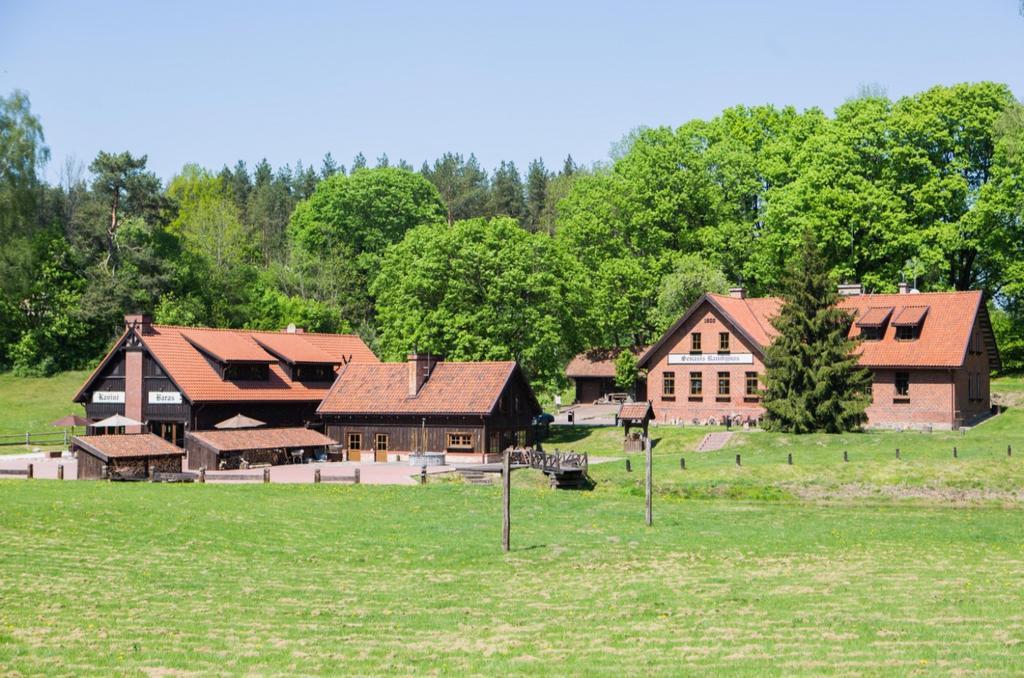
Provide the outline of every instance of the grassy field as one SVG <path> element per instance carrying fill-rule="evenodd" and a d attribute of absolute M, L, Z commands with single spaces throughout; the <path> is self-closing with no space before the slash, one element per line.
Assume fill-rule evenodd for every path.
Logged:
<path fill-rule="evenodd" d="M 143 673 L 162 676 L 177 671 L 284 673 L 465 673 L 624 674 L 711 671 L 741 674 L 1024 672 L 1024 589 L 1017 584 L 1024 564 L 1024 513 L 1019 509 L 886 505 L 824 505 L 801 502 L 686 501 L 670 497 L 658 498 L 654 528 L 642 526 L 642 500 L 615 491 L 557 492 L 537 488 L 527 472 L 520 472 L 513 500 L 513 551 L 501 553 L 499 489 L 446 483 L 417 487 L 248 486 L 242 487 L 0 481 L 0 673 Z"/>
<path fill-rule="evenodd" d="M 1024 668 L 1024 456 L 1024 410 L 1013 409 L 966 433 L 871 432 L 838 436 L 793 436 L 745 431 L 719 452 L 694 452 L 708 428 L 656 427 L 654 527 L 644 527 L 642 455 L 631 455 L 634 472 L 625 472 L 620 429 L 557 428 L 550 445 L 618 459 L 590 467 L 598 486 L 591 492 L 548 491 L 542 476 L 528 470 L 515 473 L 512 553 L 500 551 L 500 489 L 447 481 L 422 487 L 157 485 L 0 480 L 0 674 L 356 673 L 597 674 L 867 674 L 980 673 L 1020 675 Z"/>
<path fill-rule="evenodd" d="M 68 414 L 84 414 L 83 408 L 72 403 L 71 399 L 87 377 L 89 372 L 67 372 L 48 378 L 23 378 L 0 372 L 0 435 L 49 432 L 56 430 L 49 426 L 50 422 Z"/>

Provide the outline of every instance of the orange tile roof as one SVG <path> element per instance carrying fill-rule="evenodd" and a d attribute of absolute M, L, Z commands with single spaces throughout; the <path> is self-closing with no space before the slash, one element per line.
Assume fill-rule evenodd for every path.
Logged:
<path fill-rule="evenodd" d="M 343 363 L 342 356 L 331 355 L 306 339 L 306 335 L 302 333 L 283 333 L 277 334 L 262 333 L 254 336 L 254 340 L 261 346 L 277 356 L 292 364 L 300 363 L 315 364 L 339 364 Z"/>
<path fill-rule="evenodd" d="M 91 435 L 73 437 L 72 443 L 78 447 L 92 453 L 96 456 L 111 458 L 130 458 L 174 455 L 179 456 L 184 455 L 184 450 L 151 433 L 135 434 Z"/>
<path fill-rule="evenodd" d="M 334 445 L 336 441 L 314 430 L 301 427 L 283 428 L 218 430 L 193 431 L 186 433 L 186 437 L 191 437 L 218 451 L 229 451 L 309 447 L 320 447 Z"/>
<path fill-rule="evenodd" d="M 648 401 L 643 402 L 625 403 L 622 404 L 618 415 L 620 420 L 626 419 L 631 420 L 642 420 L 649 417 L 653 419 L 655 415 L 652 404 Z"/>
<path fill-rule="evenodd" d="M 615 361 L 622 349 L 605 349 L 595 348 L 576 355 L 567 366 L 565 372 L 566 376 L 572 378 L 583 377 L 614 378 L 616 374 Z M 645 351 L 646 347 L 639 347 L 631 349 L 637 357 Z"/>
<path fill-rule="evenodd" d="M 777 333 L 770 321 L 777 314 L 781 304 L 781 300 L 773 297 L 759 298 L 736 298 L 725 295 L 709 294 L 708 296 L 742 328 L 755 343 L 762 347 L 767 346 Z"/>
<path fill-rule="evenodd" d="M 917 339 L 910 341 L 896 341 L 894 323 L 890 323 L 880 340 L 865 341 L 860 344 L 861 364 L 870 367 L 930 367 L 955 368 L 963 364 L 974 323 L 979 311 L 983 308 L 981 291 L 865 295 L 845 297 L 840 301 L 840 307 L 860 312 L 869 306 L 887 305 L 893 307 L 899 319 L 908 308 L 928 307 L 928 312 Z M 851 331 L 851 336 L 857 336 L 860 332 L 855 326 Z"/>
<path fill-rule="evenodd" d="M 873 308 L 891 309 L 901 321 L 915 318 L 921 313 L 918 309 L 925 307 L 927 315 L 917 339 L 909 341 L 896 341 L 894 323 L 890 323 L 881 339 L 861 342 L 859 349 L 861 365 L 868 367 L 953 368 L 962 366 L 976 317 L 984 310 L 981 291 L 958 291 L 903 294 L 866 294 L 841 297 L 838 305 L 853 312 L 862 320 Z M 651 348 L 656 350 L 704 300 L 710 301 L 730 316 L 731 320 L 763 350 L 778 333 L 771 322 L 781 306 L 781 299 L 772 297 L 739 299 L 715 294 L 706 294 Z M 860 331 L 856 324 L 851 328 L 850 337 L 859 336 Z M 655 350 L 649 350 L 641 359 L 649 359 Z M 993 346 L 991 353 L 998 360 L 998 354 Z"/>
<path fill-rule="evenodd" d="M 513 361 L 479 362 L 453 362 L 441 361 L 435 365 L 429 378 L 414 397 L 408 394 L 409 376 L 408 363 L 351 364 L 344 367 L 317 412 L 328 414 L 488 414 L 493 411 L 506 385 L 519 368 Z M 540 407 L 534 401 L 526 404 L 539 414 Z"/>
<path fill-rule="evenodd" d="M 254 401 L 320 401 L 331 387 L 326 383 L 291 381 L 276 361 L 269 365 L 269 379 L 265 381 L 223 380 L 188 337 L 219 348 L 226 343 L 240 344 L 251 343 L 257 351 L 262 351 L 254 340 L 272 338 L 284 333 L 250 330 L 197 328 L 154 325 L 141 338 L 146 347 L 188 399 L 193 402 Z M 349 362 L 380 362 L 357 335 L 305 334 L 291 336 L 300 337 L 316 349 L 333 357 L 338 364 Z"/>
<path fill-rule="evenodd" d="M 274 363 L 276 359 L 260 347 L 251 337 L 241 333 L 233 332 L 222 332 L 199 329 L 191 329 L 182 333 L 183 337 L 190 343 L 201 351 L 224 363 L 243 362 Z"/>
<path fill-rule="evenodd" d="M 893 319 L 892 324 L 895 326 L 916 326 L 922 322 L 930 307 L 926 306 L 910 306 L 904 307 L 898 315 Z"/>
<path fill-rule="evenodd" d="M 870 307 L 861 315 L 856 318 L 855 324 L 861 327 L 880 327 L 884 325 L 891 315 L 893 311 L 893 307 Z"/>

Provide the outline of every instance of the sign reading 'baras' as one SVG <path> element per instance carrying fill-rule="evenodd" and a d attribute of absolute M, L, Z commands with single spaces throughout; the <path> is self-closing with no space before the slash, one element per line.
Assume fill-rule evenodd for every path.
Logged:
<path fill-rule="evenodd" d="M 177 391 L 169 392 L 150 391 L 148 395 L 148 403 L 152 405 L 161 404 L 182 404 L 182 397 L 181 393 Z"/>
<path fill-rule="evenodd" d="M 753 356 L 749 353 L 731 353 L 729 354 L 670 354 L 668 357 L 668 364 L 673 365 L 733 364 L 753 364 Z"/>

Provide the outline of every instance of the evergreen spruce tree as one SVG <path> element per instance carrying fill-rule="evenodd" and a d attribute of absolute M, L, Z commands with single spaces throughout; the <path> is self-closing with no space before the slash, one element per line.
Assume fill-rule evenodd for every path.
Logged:
<path fill-rule="evenodd" d="M 853 319 L 850 313 L 837 307 L 838 293 L 828 274 L 828 268 L 816 245 L 813 234 L 806 232 L 794 266 L 790 267 L 781 309 L 772 322 L 779 334 L 766 351 L 764 406 L 766 410 L 765 427 L 770 430 L 796 433 L 849 431 L 859 427 L 866 419 L 865 410 L 870 401 L 871 373 L 859 365 L 855 350 L 858 342 L 847 337 Z"/>

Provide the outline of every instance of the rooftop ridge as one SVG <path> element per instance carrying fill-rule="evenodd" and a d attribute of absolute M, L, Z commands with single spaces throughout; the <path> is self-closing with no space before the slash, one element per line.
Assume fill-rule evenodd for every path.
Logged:
<path fill-rule="evenodd" d="M 163 329 L 183 331 L 193 330 L 220 332 L 237 332 L 249 334 L 257 334 L 255 333 L 289 336 L 305 337 L 312 336 L 339 337 L 360 337 L 355 333 L 337 333 L 315 332 L 306 331 L 300 332 L 290 333 L 284 330 L 269 330 L 245 328 L 226 328 L 203 326 L 171 325 L 155 323 L 151 326 L 156 329 Z"/>

